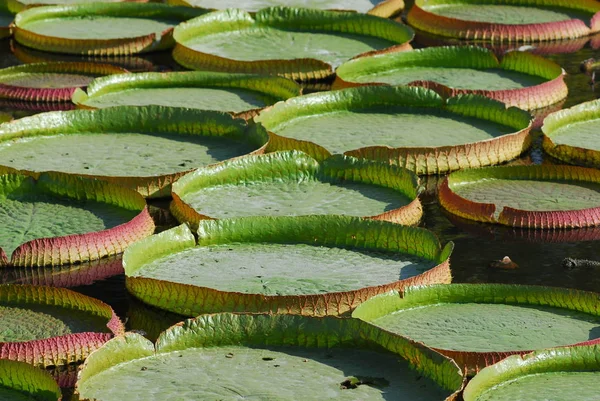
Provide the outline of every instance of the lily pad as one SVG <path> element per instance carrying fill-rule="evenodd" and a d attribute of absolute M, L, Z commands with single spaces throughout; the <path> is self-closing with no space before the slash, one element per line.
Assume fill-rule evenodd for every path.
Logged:
<path fill-rule="evenodd" d="M 8 359 L 22 361 L 39 367 L 60 366 L 82 361 L 93 351 L 115 335 L 123 334 L 125 328 L 110 306 L 100 301 L 66 289 L 58 288 L 8 284 L 0 286 L 0 312 L 3 324 L 0 330 L 0 359 Z"/>
<path fill-rule="evenodd" d="M 373 219 L 390 221 L 406 225 L 417 224 L 422 215 L 422 207 L 417 195 L 418 178 L 410 171 L 387 164 L 361 160 L 340 155 L 334 156 L 320 163 L 302 152 L 291 151 L 244 157 L 195 171 L 183 177 L 173 185 L 171 211 L 180 222 L 190 222 L 195 228 L 201 219 L 255 216 L 317 215 L 334 214 L 356 216 L 368 216 Z"/>
<path fill-rule="evenodd" d="M 436 47 L 357 58 L 341 65 L 336 71 L 336 80 L 334 88 L 372 83 L 379 83 L 393 85 L 407 85 L 428 87 L 448 97 L 468 93 L 478 94 L 498 100 L 508 105 L 530 110 L 548 106 L 557 102 L 566 97 L 568 90 L 563 78 L 564 72 L 558 64 L 527 52 L 510 51 L 499 59 L 492 51 L 485 48 L 472 46 Z"/>
<path fill-rule="evenodd" d="M 404 9 L 404 0 L 312 0 L 308 1 L 304 0 L 245 0 L 241 1 L 229 0 L 168 0 L 168 4 L 196 7 L 200 7 L 208 9 L 219 10 L 230 8 L 239 8 L 249 12 L 256 12 L 264 8 L 276 6 L 299 7 L 325 10 L 352 11 L 388 18 L 398 13 Z"/>
<path fill-rule="evenodd" d="M 600 345 L 592 346 L 578 346 L 550 349 L 538 351 L 522 356 L 512 356 L 484 369 L 474 378 L 469 383 L 464 392 L 465 401 L 507 400 L 526 399 L 531 401 L 556 400 L 554 401 L 592 400 L 598 398 L 597 385 L 600 375 Z"/>
<path fill-rule="evenodd" d="M 456 364 L 423 346 L 366 325 L 354 319 L 314 318 L 284 315 L 277 316 L 217 314 L 199 317 L 174 326 L 162 334 L 155 345 L 135 333 L 116 338 L 87 359 L 75 388 L 80 398 L 103 400 L 116 399 L 143 400 L 154 397 L 169 399 L 184 395 L 187 400 L 245 398 L 289 400 L 307 399 L 374 400 L 433 400 L 452 399 L 461 387 L 463 379 Z"/>
<path fill-rule="evenodd" d="M 89 3 L 57 6 L 37 7 L 20 12 L 16 17 L 14 24 L 14 39 L 25 46 L 49 52 L 104 56 L 115 55 L 125 55 L 170 49 L 174 44 L 172 37 L 173 28 L 181 22 L 205 13 L 203 10 L 186 7 L 175 7 L 164 4 L 150 3 Z"/>
<path fill-rule="evenodd" d="M 597 132 L 600 125 L 600 101 L 586 102 L 570 108 L 550 114 L 544 121 L 542 128 L 544 133 L 543 142 L 543 149 L 552 156 L 565 162 L 600 168 L 600 140 L 598 140 Z"/>
<path fill-rule="evenodd" d="M 32 400 L 41 401 L 60 401 L 62 396 L 59 386 L 49 374 L 41 369 L 32 366 L 27 363 L 5 359 L 0 359 L 0 399 L 11 401 L 28 401 Z"/>
<path fill-rule="evenodd" d="M 600 171 L 581 167 L 543 165 L 545 166 L 516 166 L 469 170 L 453 173 L 442 183 L 439 193 L 440 203 L 446 210 L 461 217 L 484 222 L 497 223 L 510 226 L 543 229 L 558 229 L 594 226 L 600 224 Z"/>
<path fill-rule="evenodd" d="M 333 69 L 343 62 L 362 53 L 377 51 L 396 51 L 411 47 L 407 44 L 413 37 L 412 29 L 400 23 L 365 14 L 297 8 L 273 7 L 261 10 L 253 16 L 239 9 L 216 11 L 183 23 L 175 29 L 174 36 L 177 44 L 172 55 L 178 63 L 190 69 L 280 75 L 300 81 L 325 79 L 333 75 Z"/>
<path fill-rule="evenodd" d="M 121 74 L 128 72 L 120 68 L 107 64 L 87 63 L 36 63 L 11 67 L 0 70 L 0 97 L 21 100 L 39 102 L 70 102 L 72 94 L 77 88 L 85 87 L 96 77 L 104 75 Z"/>
<path fill-rule="evenodd" d="M 44 173 L 35 177 L 14 173 L 5 173 L 0 176 L 0 266 L 16 266 L 31 267 L 66 264 L 88 261 L 123 252 L 128 245 L 153 233 L 154 224 L 148 212 L 144 199 L 135 191 L 105 182 L 70 176 L 58 173 Z"/>
<path fill-rule="evenodd" d="M 521 0 L 517 1 L 505 0 L 495 0 L 488 2 L 482 2 L 478 0 L 416 0 L 407 17 L 408 23 L 416 29 L 442 36 L 493 42 L 525 42 L 548 41 L 563 39 L 572 39 L 592 34 L 600 30 L 600 18 L 598 13 L 600 6 L 597 2 L 588 0 L 577 0 L 566 2 L 559 0 Z"/>
<path fill-rule="evenodd" d="M 471 374 L 512 354 L 524 354 L 537 349 L 581 343 L 596 343 L 600 341 L 600 304 L 596 293 L 568 289 L 547 287 L 491 284 L 452 284 L 405 288 L 403 293 L 392 292 L 375 297 L 359 306 L 352 315 L 383 329 L 418 341 L 450 357 Z"/>
<path fill-rule="evenodd" d="M 432 90 L 420 87 L 364 86 L 323 93 L 317 93 L 293 98 L 264 110 L 254 119 L 263 125 L 270 133 L 267 151 L 294 149 L 301 150 L 322 161 L 333 153 L 388 162 L 404 167 L 419 174 L 435 174 L 470 167 L 496 164 L 518 157 L 530 144 L 530 114 L 515 108 L 506 108 L 503 103 L 477 95 L 460 95 L 446 100 Z"/>
<path fill-rule="evenodd" d="M 220 311 L 288 313 L 310 315 L 342 315 L 373 295 L 412 284 L 445 283 L 451 281 L 448 262 L 452 247 L 452 242 L 442 248 L 434 235 L 427 230 L 380 221 L 340 216 L 312 216 L 286 217 L 259 217 L 199 221 L 198 243 L 185 225 L 161 233 L 137 243 L 125 253 L 123 262 L 126 274 L 126 286 L 134 296 L 148 304 L 187 316 Z"/>
<path fill-rule="evenodd" d="M 179 177 L 195 168 L 259 150 L 267 141 L 267 135 L 262 127 L 220 112 L 158 106 L 122 106 L 103 109 L 45 113 L 0 125 L 0 164 L 21 170 L 32 171 L 60 171 L 65 173 L 91 176 L 132 188 L 148 197 L 159 197 L 170 194 L 170 184 Z"/>
<path fill-rule="evenodd" d="M 123 76 L 115 75 L 94 80 L 87 89 L 87 93 L 78 90 L 72 100 L 81 107 L 92 108 L 102 108 L 123 105 L 134 105 L 141 106 L 151 104 L 178 107 L 186 107 L 235 113 L 240 113 L 262 108 L 275 103 L 301 94 L 300 86 L 294 82 L 281 77 L 272 77 L 243 74 L 234 74 L 198 71 L 194 72 L 145 73 Z"/>

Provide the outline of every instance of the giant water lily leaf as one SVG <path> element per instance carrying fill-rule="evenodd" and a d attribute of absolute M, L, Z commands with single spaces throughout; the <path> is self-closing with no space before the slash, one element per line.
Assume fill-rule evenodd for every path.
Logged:
<path fill-rule="evenodd" d="M 261 108 L 301 94 L 300 86 L 294 82 L 281 77 L 272 77 L 243 74 L 232 74 L 213 72 L 199 72 L 144 73 L 121 76 L 115 75 L 94 80 L 85 92 L 79 91 L 73 96 L 73 101 L 82 107 L 91 108 L 102 108 L 121 105 L 141 105 L 155 104 L 178 107 L 189 107 L 235 113 Z"/>
<path fill-rule="evenodd" d="M 477 0 L 461 0 L 457 1 L 441 0 L 416 0 L 407 17 L 408 23 L 417 29 L 438 35 L 466 39 L 474 39 L 493 42 L 527 42 L 577 38 L 597 32 L 600 28 L 600 4 L 592 0 L 576 0 L 567 2 L 560 0 L 521 0 L 517 1 L 505 0 L 495 0 L 483 3 Z"/>
<path fill-rule="evenodd" d="M 173 185 L 171 210 L 178 220 L 191 222 L 194 228 L 201 219 L 268 215 L 272 216 L 337 214 L 355 216 L 362 216 L 409 225 L 418 223 L 422 214 L 422 208 L 417 196 L 418 179 L 411 171 L 394 166 L 337 155 L 320 163 L 302 152 L 290 151 L 245 157 L 197 170 L 183 177 Z"/>
<path fill-rule="evenodd" d="M 290 400 L 327 398 L 345 400 L 433 400 L 452 399 L 461 387 L 463 379 L 457 366 L 451 361 L 421 345 L 367 325 L 355 319 L 318 318 L 284 315 L 248 315 L 216 314 L 190 319 L 169 329 L 161 335 L 155 345 L 135 333 L 115 338 L 87 359 L 76 386 L 80 399 L 110 400 L 115 399 L 144 400 L 150 398 L 170 399 L 184 394 L 188 400 L 244 398 Z"/>
<path fill-rule="evenodd" d="M 548 229 L 586 227 L 600 224 L 600 174 L 599 170 L 569 166 L 549 166 L 515 166 L 468 170 L 452 173 L 441 185 L 439 195 L 441 205 L 450 212 L 469 219 L 518 227 Z"/>
<path fill-rule="evenodd" d="M 45 113 L 0 125 L 0 164 L 17 169 L 31 171 L 60 171 L 65 173 L 97 177 L 136 189 L 145 196 L 155 197 L 169 194 L 171 182 L 191 169 L 246 154 L 261 148 L 267 141 L 267 135 L 263 128 L 254 124 L 249 125 L 242 119 L 234 119 L 228 114 L 220 112 L 158 106 L 120 106 L 106 109 Z"/>
<path fill-rule="evenodd" d="M 174 30 L 174 37 L 177 43 L 173 55 L 177 62 L 190 69 L 281 75 L 301 81 L 323 79 L 332 75 L 332 68 L 361 53 L 380 50 L 393 51 L 409 48 L 408 43 L 413 37 L 413 31 L 403 24 L 377 17 L 358 13 L 326 11 L 300 8 L 273 7 L 261 10 L 253 17 L 245 11 L 234 9 L 213 12 L 181 24 Z"/>
<path fill-rule="evenodd" d="M 406 288 L 402 294 L 392 292 L 375 297 L 361 305 L 353 312 L 353 316 L 369 322 L 374 325 L 423 343 L 452 358 L 471 373 L 510 355 L 518 353 L 523 354 L 536 349 L 580 343 L 600 342 L 600 304 L 596 293 L 567 289 L 546 287 L 490 284 L 452 284 Z"/>
<path fill-rule="evenodd" d="M 450 242 L 444 249 L 432 233 L 423 229 L 398 225 L 384 221 L 368 220 L 344 216 L 309 216 L 285 217 L 257 217 L 199 221 L 198 244 L 185 224 L 137 243 L 124 254 L 123 262 L 126 274 L 126 286 L 133 295 L 148 304 L 188 316 L 220 311 L 278 312 L 311 315 L 339 315 L 347 312 L 373 295 L 412 284 L 441 283 L 450 282 L 448 260 L 453 246 Z"/>
<path fill-rule="evenodd" d="M 254 118 L 271 133 L 267 151 L 290 149 L 301 150 L 318 159 L 324 159 L 332 153 L 384 161 L 399 165 L 420 174 L 435 174 L 468 167 L 496 164 L 515 158 L 529 146 L 530 116 L 524 111 L 514 108 L 507 108 L 497 101 L 476 95 L 461 95 L 445 100 L 433 90 L 419 87 L 364 86 L 323 93 L 317 93 L 294 98 L 266 109 Z"/>
<path fill-rule="evenodd" d="M 60 401 L 62 396 L 59 386 L 49 374 L 41 369 L 32 366 L 24 362 L 14 361 L 6 359 L 0 359 L 0 399 L 10 401 L 29 401 L 33 400 L 40 401 Z"/>
<path fill-rule="evenodd" d="M 398 0 L 312 0 L 308 1 L 304 0 L 245 0 L 241 1 L 227 0 L 168 0 L 168 3 L 176 5 L 182 5 L 214 9 L 239 8 L 249 12 L 256 12 L 264 8 L 276 6 L 298 7 L 328 10 L 340 10 L 355 11 L 361 13 L 366 13 L 386 18 L 390 17 L 401 11 L 404 7 L 404 0 Z"/>
<path fill-rule="evenodd" d="M 66 365 L 84 360 L 89 353 L 100 346 L 114 335 L 122 334 L 124 330 L 122 323 L 109 306 L 100 301 L 69 290 L 59 288 L 4 284 L 0 286 L 0 315 L 3 323 L 0 329 L 0 359 L 18 360 L 42 367 Z"/>
<path fill-rule="evenodd" d="M 412 51 L 389 53 L 354 59 L 342 64 L 336 71 L 336 81 L 333 88 L 371 83 L 380 83 L 392 85 L 409 85 L 429 87 L 447 96 L 469 93 L 480 94 L 526 110 L 541 108 L 553 104 L 566 97 L 568 90 L 563 78 L 564 71 L 558 64 L 527 52 L 509 52 L 499 59 L 493 52 L 485 48 L 472 46 L 447 46 L 412 50 Z"/>
<path fill-rule="evenodd" d="M 474 378 L 470 381 L 464 392 L 464 401 L 508 400 L 525 399 L 533 401 L 552 400 L 560 401 L 583 400 L 592 400 L 598 398 L 597 385 L 600 375 L 600 345 L 556 348 L 538 351 L 522 356 L 512 356 L 484 369 Z"/>
<path fill-rule="evenodd" d="M 61 102 L 70 101 L 73 93 L 77 88 L 85 87 L 97 76 L 126 73 L 126 70 L 108 64 L 86 63 L 59 63 L 42 63 L 28 64 L 11 67 L 0 70 L 0 97 L 5 98 L 38 102 Z"/>
<path fill-rule="evenodd" d="M 598 126 L 600 126 L 600 114 L 599 109 L 600 101 L 586 102 L 568 109 L 551 114 L 544 121 L 542 129 L 544 133 L 543 142 L 543 149 L 552 156 L 569 163 L 580 164 L 596 168 L 600 167 L 600 141 L 597 134 Z"/>
<path fill-rule="evenodd" d="M 168 49 L 173 46 L 172 33 L 174 27 L 181 22 L 204 13 L 206 11 L 185 7 L 175 7 L 163 4 L 151 3 L 89 3 L 57 6 L 37 7 L 20 12 L 16 17 L 14 24 L 14 34 L 15 40 L 25 46 L 49 52 L 102 56 L 134 54 Z"/>
<path fill-rule="evenodd" d="M 105 182 L 56 173 L 43 173 L 36 178 L 15 173 L 5 173 L 0 176 L 0 266 L 10 265 L 28 267 L 67 264 L 83 262 L 121 253 L 130 244 L 153 233 L 154 225 L 142 196 L 133 190 Z"/>

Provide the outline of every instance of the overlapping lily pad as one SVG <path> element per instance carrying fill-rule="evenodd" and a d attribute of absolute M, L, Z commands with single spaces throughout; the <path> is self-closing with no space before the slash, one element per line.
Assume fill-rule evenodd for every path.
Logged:
<path fill-rule="evenodd" d="M 392 292 L 375 297 L 361 305 L 353 312 L 353 316 L 369 322 L 374 325 L 420 342 L 452 358 L 471 374 L 512 354 L 524 354 L 536 349 L 575 344 L 590 344 L 600 342 L 600 300 L 596 293 L 561 288 L 492 284 L 451 284 L 406 288 L 402 294 Z"/>
<path fill-rule="evenodd" d="M 256 12 L 263 8 L 275 6 L 300 7 L 326 10 L 351 11 L 362 13 L 366 13 L 386 18 L 390 17 L 400 12 L 404 7 L 404 0 L 312 0 L 308 1 L 304 0 L 245 0 L 241 1 L 227 0 L 168 0 L 169 4 L 208 8 L 206 9 L 220 10 L 228 8 L 239 8 L 249 12 Z"/>
<path fill-rule="evenodd" d="M 123 106 L 104 109 L 45 113 L 0 125 L 0 164 L 21 170 L 34 171 L 56 170 L 70 174 L 91 176 L 132 188 L 148 197 L 167 196 L 170 192 L 170 184 L 180 176 L 195 168 L 260 150 L 267 141 L 267 135 L 262 127 L 220 112 L 158 106 Z"/>
<path fill-rule="evenodd" d="M 87 86 L 95 77 L 114 74 L 122 74 L 128 72 L 120 68 L 108 64 L 86 63 L 59 63 L 28 64 L 11 67 L 0 70 L 0 97 L 4 98 L 38 102 L 70 102 L 72 94 L 78 88 Z"/>
<path fill-rule="evenodd" d="M 60 401 L 62 396 L 59 386 L 47 372 L 23 362 L 14 361 L 5 359 L 0 359 L 0 399 L 11 401 L 26 401 L 30 400 L 43 401 Z"/>
<path fill-rule="evenodd" d="M 409 27 L 393 21 L 365 14 L 298 8 L 273 7 L 261 10 L 253 16 L 239 8 L 213 12 L 181 24 L 175 29 L 174 36 L 177 44 L 172 55 L 176 61 L 187 68 L 203 70 L 281 75 L 300 81 L 326 79 L 333 74 L 333 69 L 343 62 L 362 53 L 377 51 L 396 51 L 409 48 L 408 42 L 413 38 L 413 32 Z"/>
<path fill-rule="evenodd" d="M 280 77 L 273 77 L 244 74 L 234 74 L 198 71 L 193 72 L 145 73 L 105 77 L 94 80 L 87 89 L 87 93 L 79 90 L 72 99 L 81 107 L 92 108 L 102 108 L 121 105 L 142 105 L 155 104 L 178 107 L 189 107 L 210 110 L 216 110 L 233 113 L 240 113 L 263 108 L 276 102 L 300 95 L 300 86 L 293 81 Z"/>
<path fill-rule="evenodd" d="M 494 42 L 529 42 L 579 38 L 600 31 L 600 4 L 592 0 L 576 0 L 567 2 L 559 0 L 521 0 L 517 1 L 505 0 L 482 1 L 478 0 L 416 0 L 407 17 L 408 23 L 417 29 L 443 36 Z"/>
<path fill-rule="evenodd" d="M 486 368 L 470 381 L 464 392 L 464 401 L 507 400 L 526 399 L 531 401 L 554 400 L 592 400 L 598 397 L 597 386 L 600 376 L 600 345 L 592 346 L 576 346 L 543 350 L 522 356 L 513 356 Z"/>
<path fill-rule="evenodd" d="M 174 45 L 172 34 L 174 27 L 181 22 L 202 14 L 204 10 L 185 7 L 175 7 L 164 4 L 150 3 L 90 3 L 56 6 L 36 7 L 21 12 L 16 16 L 14 24 L 14 37 L 17 42 L 29 47 L 49 52 L 102 56 L 125 55 L 169 49 Z"/>
<path fill-rule="evenodd" d="M 466 93 L 480 94 L 523 109 L 530 110 L 548 106 L 557 102 L 566 97 L 568 89 L 563 78 L 564 72 L 558 64 L 527 52 L 509 52 L 499 59 L 492 51 L 482 47 L 468 46 L 436 47 L 357 58 L 341 65 L 336 71 L 336 80 L 334 87 L 354 86 L 359 84 L 378 83 L 393 85 L 408 85 L 428 87 L 448 97 Z"/>
<path fill-rule="evenodd" d="M 288 151 L 246 157 L 197 170 L 185 176 L 173 185 L 171 210 L 180 222 L 191 222 L 195 228 L 201 219 L 242 217 L 249 216 L 321 215 L 330 214 L 361 216 L 408 225 L 419 223 L 422 213 L 422 207 L 417 195 L 418 178 L 411 171 L 394 166 L 337 155 L 320 163 L 302 152 Z"/>
<path fill-rule="evenodd" d="M 308 399 L 373 400 L 452 400 L 462 386 L 463 379 L 457 366 L 451 361 L 423 346 L 365 324 L 354 319 L 314 318 L 285 315 L 244 315 L 219 314 L 198 317 L 174 326 L 162 334 L 155 345 L 137 334 L 129 334 L 115 338 L 87 359 L 75 388 L 80 398 L 100 400 L 116 399 L 143 400 L 150 398 L 170 399 L 182 396 L 189 400 L 244 398 L 289 400 Z"/>
<path fill-rule="evenodd" d="M 530 114 L 515 108 L 506 108 L 503 103 L 477 95 L 462 95 L 445 99 L 432 90 L 420 87 L 364 86 L 297 97 L 266 109 L 254 118 L 271 132 L 267 151 L 290 149 L 301 150 L 320 160 L 327 158 L 333 153 L 388 162 L 401 166 L 420 174 L 435 174 L 464 168 L 497 164 L 518 157 L 530 144 Z"/>
<path fill-rule="evenodd" d="M 542 129 L 544 133 L 543 142 L 543 149 L 552 156 L 569 163 L 600 168 L 600 141 L 597 136 L 600 125 L 600 101 L 596 101 L 586 102 L 562 111 L 551 114 L 545 119 Z"/>
<path fill-rule="evenodd" d="M 187 316 L 224 311 L 286 313 L 323 316 L 345 314 L 373 295 L 412 284 L 447 283 L 451 280 L 448 261 L 453 246 L 450 242 L 443 249 L 434 234 L 426 230 L 383 221 L 367 220 L 345 216 L 309 216 L 285 217 L 258 217 L 199 221 L 198 243 L 185 225 L 158 234 L 134 245 L 124 254 L 123 262 L 126 274 L 126 286 L 135 297 L 151 305 Z"/>
<path fill-rule="evenodd" d="M 142 196 L 132 190 L 108 183 L 57 173 L 44 173 L 35 177 L 4 171 L 0 178 L 0 267 L 9 266 L 33 267 L 84 262 L 123 252 L 128 245 L 153 233 L 154 225 Z"/>
<path fill-rule="evenodd" d="M 600 171 L 581 167 L 543 165 L 545 166 L 514 166 L 467 170 L 453 173 L 442 183 L 439 193 L 440 204 L 450 212 L 469 219 L 518 227 L 544 229 L 556 229 L 594 226 L 600 224 Z"/>
<path fill-rule="evenodd" d="M 39 367 L 60 366 L 82 361 L 93 351 L 115 335 L 123 334 L 125 328 L 110 306 L 100 301 L 66 289 L 59 288 L 0 284 L 0 310 L 2 314 L 3 324 L 0 330 L 0 359 L 8 359 L 26 362 Z"/>

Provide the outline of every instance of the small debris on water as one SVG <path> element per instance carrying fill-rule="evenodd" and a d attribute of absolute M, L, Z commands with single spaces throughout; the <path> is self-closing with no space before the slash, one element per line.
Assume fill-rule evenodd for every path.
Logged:
<path fill-rule="evenodd" d="M 503 269 L 507 270 L 520 268 L 517 264 L 513 262 L 509 256 L 505 256 L 503 259 L 490 262 L 489 267 L 499 269 Z"/>
<path fill-rule="evenodd" d="M 224 356 L 227 358 L 233 358 L 234 356 L 234 354 L 233 353 L 229 353 Z"/>

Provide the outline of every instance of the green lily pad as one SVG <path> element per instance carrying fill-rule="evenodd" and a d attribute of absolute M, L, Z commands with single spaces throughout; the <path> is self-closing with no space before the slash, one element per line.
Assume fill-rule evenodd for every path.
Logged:
<path fill-rule="evenodd" d="M 171 182 L 191 169 L 246 154 L 261 148 L 267 141 L 266 133 L 262 127 L 252 124 L 248 125 L 243 119 L 233 119 L 230 115 L 220 112 L 158 106 L 123 106 L 97 110 L 77 110 L 69 112 L 57 112 L 41 114 L 5 124 L 0 126 L 0 164 L 21 170 L 34 171 L 59 171 L 70 174 L 87 175 L 110 181 L 136 189 L 145 196 L 158 197 L 169 193 Z"/>
<path fill-rule="evenodd" d="M 126 284 L 129 291 L 145 303 L 188 316 L 221 311 L 279 312 L 316 315 L 339 315 L 351 310 L 363 300 L 376 294 L 414 283 L 449 282 L 448 259 L 452 249 L 452 243 L 443 248 L 433 234 L 425 230 L 382 221 L 366 220 L 344 216 L 301 216 L 297 217 L 258 217 L 199 221 L 198 245 L 185 225 L 156 235 L 145 241 L 139 242 L 125 253 L 123 262 L 127 278 Z"/>
<path fill-rule="evenodd" d="M 0 286 L 0 314 L 3 324 L 0 330 L 0 359 L 8 359 L 22 361 L 41 367 L 65 365 L 83 360 L 92 351 L 97 348 L 113 336 L 124 332 L 123 325 L 110 307 L 102 302 L 69 290 L 59 288 L 4 284 Z"/>
<path fill-rule="evenodd" d="M 410 400 L 450 399 L 461 386 L 462 377 L 455 364 L 423 346 L 367 326 L 354 319 L 314 318 L 284 315 L 277 316 L 217 314 L 190 319 L 164 332 L 155 345 L 135 333 L 116 338 L 87 359 L 75 389 L 81 398 L 101 400 L 116 399 L 142 400 L 152 396 L 167 399 L 184 395 L 188 400 L 244 398 L 289 400 L 325 398 L 347 400 Z"/>
<path fill-rule="evenodd" d="M 171 211 L 181 222 L 186 221 L 197 227 L 199 220 L 206 218 L 225 218 L 268 215 L 272 216 L 337 214 L 355 216 L 369 216 L 374 219 L 385 220 L 408 225 L 418 223 L 423 211 L 417 196 L 417 177 L 407 170 L 386 164 L 359 160 L 338 155 L 320 163 L 303 152 L 278 152 L 241 158 L 195 171 L 183 177 L 173 185 Z"/>
<path fill-rule="evenodd" d="M 26 363 L 4 359 L 0 359 L 0 399 L 10 401 L 60 401 L 62 395 L 59 387 L 52 377 L 46 372 L 38 368 L 32 366 Z"/>
<path fill-rule="evenodd" d="M 236 113 L 263 108 L 276 102 L 300 95 L 301 91 L 300 86 L 294 82 L 280 77 L 270 77 L 242 74 L 232 74 L 212 72 L 172 72 L 168 73 L 148 73 L 132 74 L 126 77 L 116 75 L 95 80 L 87 87 L 87 93 L 79 90 L 73 97 L 73 101 L 80 106 L 88 108 L 102 108 L 123 105 L 134 105 L 141 106 L 151 104 L 179 107 L 187 107 Z"/>
<path fill-rule="evenodd" d="M 594 226 L 600 224 L 600 175 L 597 170 L 570 166 L 549 166 L 516 166 L 469 170 L 453 173 L 442 183 L 439 194 L 441 205 L 450 212 L 469 219 L 518 227 L 550 229 Z"/>
<path fill-rule="evenodd" d="M 464 392 L 464 401 L 482 401 L 493 400 L 497 401 L 523 399 L 534 401 L 551 400 L 561 401 L 574 400 L 592 400 L 597 398 L 597 384 L 600 377 L 600 344 L 591 346 L 578 346 L 540 350 L 524 356 L 513 356 L 484 369 L 474 378 L 469 383 Z"/>
<path fill-rule="evenodd" d="M 20 12 L 15 19 L 14 36 L 16 41 L 28 47 L 49 52 L 104 56 L 134 54 L 168 49 L 174 45 L 172 38 L 173 28 L 181 22 L 205 13 L 204 10 L 153 3 L 86 3 L 80 4 L 40 7 L 36 7 Z"/>
<path fill-rule="evenodd" d="M 342 64 L 336 71 L 336 82 L 334 88 L 359 84 L 376 83 L 400 85 L 424 86 L 450 96 L 468 93 L 480 94 L 503 102 L 510 106 L 514 106 L 529 110 L 544 107 L 555 103 L 566 97 L 568 90 L 563 78 L 564 71 L 558 64 L 527 52 L 509 52 L 499 59 L 491 50 L 482 47 L 468 46 L 448 46 L 412 50 L 412 51 L 390 53 L 358 58 Z"/>
<path fill-rule="evenodd" d="M 532 350 L 587 342 L 591 340 L 600 341 L 600 319 L 598 297 L 595 293 L 560 288 L 491 284 L 453 284 L 406 288 L 402 294 L 394 293 L 383 294 L 362 304 L 353 312 L 353 316 L 369 322 L 376 326 L 421 342 L 454 359 L 472 373 L 511 354 L 523 354 Z"/>
<path fill-rule="evenodd" d="M 413 31 L 401 23 L 369 15 L 346 12 L 337 12 L 298 8 L 273 7 L 261 10 L 253 17 L 243 10 L 233 9 L 213 12 L 186 22 L 176 28 L 174 34 L 177 45 L 173 54 L 176 61 L 184 66 L 192 69 L 237 72 L 248 72 L 273 75 L 278 74 L 301 81 L 327 78 L 332 75 L 332 68 L 359 54 L 386 49 L 397 50 L 391 46 L 405 45 L 412 39 Z"/>
<path fill-rule="evenodd" d="M 494 164 L 515 158 L 529 146 L 530 115 L 523 111 L 513 108 L 506 109 L 505 105 L 496 101 L 476 95 L 462 95 L 445 100 L 433 90 L 417 87 L 365 86 L 296 97 L 268 108 L 255 117 L 271 134 L 267 151 L 290 149 L 300 149 L 320 160 L 334 154 L 342 153 L 346 155 L 383 161 L 399 165 L 420 174 L 436 174 L 461 168 Z"/>

